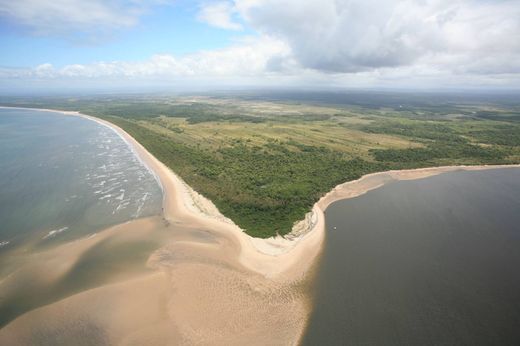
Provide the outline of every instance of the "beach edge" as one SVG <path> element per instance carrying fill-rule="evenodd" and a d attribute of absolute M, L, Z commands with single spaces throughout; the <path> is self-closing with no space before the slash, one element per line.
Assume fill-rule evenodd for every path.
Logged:
<path fill-rule="evenodd" d="M 20 109 L 59 113 L 72 116 L 78 116 L 98 123 L 111 129 L 123 139 L 147 169 L 152 173 L 162 189 L 163 195 L 162 213 L 166 221 L 171 222 L 197 220 L 228 233 L 240 244 L 240 253 L 239 260 L 242 265 L 268 278 L 286 282 L 302 279 L 322 251 L 325 238 L 325 211 L 329 205 L 339 200 L 354 198 L 380 187 L 391 181 L 421 179 L 448 172 L 463 170 L 469 171 L 508 168 L 519 168 L 520 164 L 502 165 L 461 165 L 385 171 L 366 174 L 356 180 L 345 182 L 336 186 L 318 200 L 304 219 L 296 222 L 291 232 L 287 235 L 268 238 L 256 238 L 249 235 L 231 220 L 220 213 L 212 202 L 189 186 L 185 181 L 159 160 L 134 138 L 120 127 L 106 120 L 76 111 L 23 107 L 0 106 L 5 109 Z"/>

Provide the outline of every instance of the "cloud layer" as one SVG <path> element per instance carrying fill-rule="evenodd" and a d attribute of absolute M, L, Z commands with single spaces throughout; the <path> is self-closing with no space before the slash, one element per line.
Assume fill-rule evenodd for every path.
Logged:
<path fill-rule="evenodd" d="M 459 73 L 519 73 L 520 67 L 520 3 L 516 1 L 452 0 L 424 0 L 420 1 L 404 0 L 305 0 L 287 0 L 283 2 L 275 0 L 235 0 L 235 6 L 248 23 L 258 31 L 287 42 L 296 60 L 304 67 L 325 72 L 346 73 L 405 66 L 416 64 L 426 64 L 443 69 L 449 69 Z"/>
<path fill-rule="evenodd" d="M 8 20 L 17 25 L 27 28 L 34 33 L 41 35 L 67 35 L 75 31 L 84 34 L 103 32 L 109 32 L 114 30 L 128 28 L 137 24 L 141 15 L 151 6 L 166 3 L 166 0 L 154 0 L 148 1 L 132 0 L 8 0 L 0 0 L 0 19 Z"/>
<path fill-rule="evenodd" d="M 225 49 L 204 51 L 179 57 L 167 54 L 159 54 L 152 56 L 149 60 L 131 62 L 121 61 L 100 62 L 86 65 L 78 64 L 71 64 L 58 68 L 48 63 L 42 64 L 33 68 L 11 69 L 0 69 L 0 78 L 16 78 L 20 79 L 27 78 L 45 79 L 68 78 L 76 79 L 81 78 L 147 78 L 168 79 L 178 77 L 205 77 L 248 76 L 262 76 L 268 73 L 268 66 L 272 59 L 284 60 L 288 58 L 289 50 L 283 42 L 264 37 L 265 38 L 246 38 Z"/>
<path fill-rule="evenodd" d="M 157 54 L 144 61 L 102 61 L 87 65 L 71 64 L 57 67 L 47 63 L 30 68 L 0 68 L 0 79 L 104 79 L 114 78 L 172 80 L 177 78 L 234 79 L 248 78 L 261 84 L 265 79 L 296 80 L 303 84 L 330 84 L 349 86 L 445 86 L 501 86 L 520 87 L 520 2 L 515 0 L 362 0 L 230 0 L 199 3 L 197 19 L 210 26 L 236 31 L 239 38 L 230 46 L 216 50 L 200 51 L 181 56 Z M 0 0 L 0 17 L 7 18 L 40 33 L 58 33 L 62 30 L 88 31 L 92 27 L 110 30 L 118 30 L 133 26 L 150 6 L 168 2 L 164 0 L 144 1 L 140 0 L 83 1 L 77 0 Z M 242 28 L 257 33 L 252 36 L 244 36 Z"/>

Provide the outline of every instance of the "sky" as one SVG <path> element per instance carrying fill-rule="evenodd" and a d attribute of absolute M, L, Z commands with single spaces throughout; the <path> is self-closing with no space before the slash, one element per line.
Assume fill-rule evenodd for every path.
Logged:
<path fill-rule="evenodd" d="M 271 87 L 421 89 L 520 89 L 520 0 L 229 0 L 203 1 L 169 0 L 0 0 L 0 92 L 42 90 L 139 90 L 162 89 L 166 90 Z"/>

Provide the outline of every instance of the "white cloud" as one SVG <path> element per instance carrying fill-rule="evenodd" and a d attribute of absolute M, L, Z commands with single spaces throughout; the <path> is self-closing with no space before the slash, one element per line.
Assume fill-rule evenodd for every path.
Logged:
<path fill-rule="evenodd" d="M 288 47 L 283 42 L 266 37 L 258 38 L 245 38 L 231 46 L 220 50 L 203 51 L 179 57 L 166 54 L 155 55 L 145 61 L 132 62 L 124 61 L 101 62 L 90 64 L 72 64 L 58 68 L 46 63 L 30 69 L 0 69 L 0 78 L 6 79 L 29 78 L 68 79 L 82 79 L 125 78 L 133 79 L 144 78 L 152 78 L 160 80 L 172 80 L 178 77 L 233 77 L 238 78 L 243 77 L 264 76 L 277 73 L 270 72 L 269 65 L 273 59 L 285 60 L 290 59 Z"/>
<path fill-rule="evenodd" d="M 381 68 L 395 68 L 428 62 L 444 69 L 462 73 L 466 70 L 472 73 L 491 73 L 520 72 L 520 64 L 513 61 L 520 61 L 520 2 L 513 0 L 494 1 L 482 0 L 326 0 L 287 0 L 282 2 L 275 0 L 235 0 L 235 7 L 247 23 L 256 30 L 284 41 L 291 47 L 295 59 L 304 67 L 326 72 L 347 73 L 375 70 Z"/>
<path fill-rule="evenodd" d="M 145 61 L 114 61 L 57 67 L 47 64 L 25 69 L 0 68 L 0 79 L 6 80 L 39 79 L 69 80 L 82 79 L 103 81 L 107 79 L 172 81 L 177 79 L 206 80 L 247 80 L 251 84 L 282 81 L 306 85 L 365 86 L 391 86 L 406 87 L 423 86 L 440 87 L 444 85 L 461 87 L 474 86 L 507 86 L 520 87 L 520 3 L 515 0 L 294 0 L 232 0 L 202 4 L 199 9 L 198 19 L 213 26 L 235 30 L 246 28 L 258 31 L 258 36 L 245 38 L 225 48 L 198 52 L 182 56 L 158 54 Z M 124 28 L 135 24 L 149 2 L 142 0 L 83 1 L 79 0 L 24 0 L 12 1 L 0 0 L 0 16 L 9 16 L 24 24 L 42 32 L 56 30 L 66 24 L 81 29 L 93 26 L 104 28 Z M 156 4 L 162 0 L 151 0 Z"/>
<path fill-rule="evenodd" d="M 216 2 L 214 3 L 205 3 L 201 5 L 197 18 L 201 21 L 215 27 L 231 30 L 238 30 L 242 29 L 242 25 L 232 19 L 236 11 L 232 3 L 226 2 Z"/>
<path fill-rule="evenodd" d="M 167 0 L 153 0 L 149 1 L 131 0 L 14 0 L 0 0 L 0 19 L 4 18 L 28 28 L 36 34 L 52 34 L 67 35 L 74 31 L 78 31 L 82 33 L 88 33 L 104 31 L 109 32 L 118 29 L 131 27 L 137 24 L 141 15 L 152 5 L 167 3 Z"/>

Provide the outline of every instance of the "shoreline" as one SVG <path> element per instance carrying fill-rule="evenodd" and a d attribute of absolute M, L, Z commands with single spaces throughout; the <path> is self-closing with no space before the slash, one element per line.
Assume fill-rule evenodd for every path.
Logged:
<path fill-rule="evenodd" d="M 286 281 L 303 277 L 321 251 L 325 237 L 325 211 L 329 205 L 339 200 L 353 198 L 380 187 L 391 181 L 421 179 L 448 172 L 460 170 L 478 170 L 508 168 L 519 168 L 520 164 L 504 165 L 468 165 L 446 166 L 376 172 L 365 175 L 356 180 L 346 182 L 338 185 L 324 195 L 313 206 L 311 211 L 305 215 L 305 219 L 296 222 L 291 232 L 284 236 L 278 236 L 264 239 L 249 236 L 231 220 L 220 213 L 211 201 L 191 188 L 184 180 L 150 153 L 136 140 L 120 127 L 105 120 L 76 111 L 67 111 L 43 108 L 17 107 L 0 106 L 5 109 L 20 109 L 59 113 L 66 115 L 77 116 L 93 121 L 112 130 L 122 138 L 138 158 L 156 179 L 163 193 L 163 216 L 168 222 L 189 221 L 197 221 L 208 224 L 220 233 L 224 232 L 234 237 L 240 247 L 239 261 L 245 267 L 271 279 Z"/>
<path fill-rule="evenodd" d="M 205 242 L 198 238 L 184 236 L 174 241 L 170 238 L 162 242 L 160 248 L 152 252 L 146 264 L 155 271 L 148 277 L 137 276 L 116 286 L 124 287 L 125 292 L 134 290 L 136 284 L 149 285 L 149 292 L 159 289 L 163 290 L 176 307 L 169 310 L 168 322 L 173 322 L 180 331 L 179 335 L 188 340 L 204 340 L 219 344 L 245 343 L 252 335 L 269 343 L 298 344 L 304 334 L 312 308 L 309 293 L 295 293 L 295 286 L 310 279 L 312 268 L 323 249 L 326 235 L 325 211 L 329 205 L 339 200 L 357 197 L 393 181 L 421 179 L 435 175 L 460 170 L 477 170 L 507 168 L 519 168 L 520 164 L 504 165 L 448 166 L 379 172 L 365 175 L 356 180 L 339 184 L 321 198 L 306 215 L 305 219 L 294 224 L 293 231 L 284 237 L 280 236 L 264 239 L 251 237 L 230 220 L 221 214 L 211 201 L 195 191 L 170 169 L 151 154 L 138 142 L 121 128 L 105 120 L 74 111 L 0 106 L 1 108 L 51 112 L 80 117 L 93 121 L 114 131 L 124 140 L 138 158 L 154 176 L 162 189 L 163 197 L 162 214 L 166 227 L 155 221 L 150 229 L 173 231 L 169 236 L 187 229 L 208 233 L 213 242 Z M 30 311 L 13 321 L 23 334 L 24 321 L 41 318 L 42 310 L 54 315 L 65 304 L 74 304 L 88 296 L 94 296 L 98 299 L 109 299 L 113 284 L 85 291 L 49 305 Z M 124 234 L 129 237 L 132 232 L 139 232 L 143 220 L 133 220 L 100 232 L 99 237 L 84 239 L 67 246 L 87 249 L 111 234 Z M 203 262 L 177 262 L 171 259 L 178 253 L 195 253 Z M 248 327 L 254 332 L 241 330 L 237 337 L 237 325 L 242 325 L 243 319 L 255 317 Z M 227 324 L 220 326 L 222 304 L 231 305 L 222 315 Z M 135 322 L 140 318 L 135 316 L 124 317 L 126 313 L 119 318 Z M 216 296 L 223 297 L 221 302 L 214 300 Z M 176 293 L 170 293 L 171 286 L 175 288 Z M 181 277 L 179 282 L 170 278 Z M 214 288 L 215 279 L 220 284 Z M 199 305 L 199 310 L 192 308 Z M 284 327 L 279 330 L 282 322 Z"/>
<path fill-rule="evenodd" d="M 76 111 L 69 111 L 22 107 L 10 107 L 0 106 L 6 109 L 23 109 L 27 110 L 60 113 L 64 115 L 77 116 L 90 120 L 107 127 L 116 132 L 129 146 L 139 159 L 155 176 L 163 192 L 163 216 L 169 223 L 182 222 L 188 222 L 210 226 L 212 230 L 221 235 L 231 237 L 231 241 L 239 247 L 239 261 L 242 266 L 269 279 L 285 282 L 290 282 L 303 279 L 305 274 L 321 251 L 325 233 L 324 213 L 316 204 L 305 219 L 298 222 L 295 228 L 301 230 L 297 236 L 291 233 L 286 238 L 279 236 L 265 239 L 252 237 L 248 235 L 231 220 L 221 214 L 212 202 L 194 190 L 170 169 L 151 154 L 136 140 L 120 127 L 105 120 Z M 311 221 L 312 229 L 308 227 L 306 220 Z"/>

